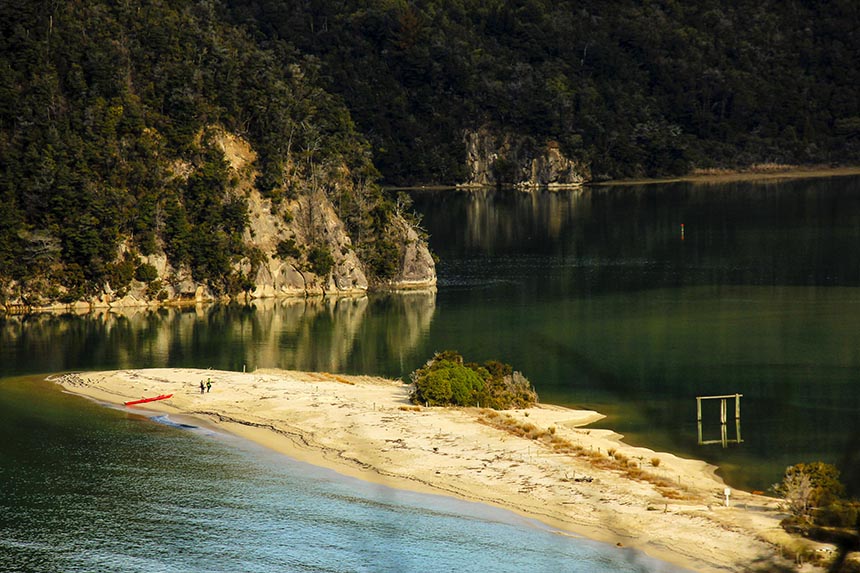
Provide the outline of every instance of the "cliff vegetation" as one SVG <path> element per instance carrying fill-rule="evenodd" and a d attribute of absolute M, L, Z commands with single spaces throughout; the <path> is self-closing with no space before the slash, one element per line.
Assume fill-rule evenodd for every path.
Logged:
<path fill-rule="evenodd" d="M 133 2 L 84 1 L 10 3 L 0 5 L 0 296 L 4 302 L 32 305 L 86 301 L 115 302 L 133 293 L 133 301 L 212 298 L 245 292 L 259 294 L 359 291 L 376 286 L 433 285 L 436 276 L 420 230 L 379 187 L 370 149 L 340 97 L 325 90 L 319 77 L 323 62 L 284 41 L 262 38 L 256 29 L 231 23 L 219 1 Z"/>

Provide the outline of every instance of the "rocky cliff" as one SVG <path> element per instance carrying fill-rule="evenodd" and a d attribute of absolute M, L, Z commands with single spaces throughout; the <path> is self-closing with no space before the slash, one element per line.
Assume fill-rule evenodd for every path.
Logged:
<path fill-rule="evenodd" d="M 530 137 L 493 130 L 487 126 L 474 131 L 468 131 L 464 134 L 467 155 L 466 162 L 469 174 L 464 186 L 487 186 L 510 185 L 523 188 L 546 187 L 554 188 L 577 187 L 590 179 L 590 172 L 587 165 L 576 161 L 564 155 L 555 141 L 538 143 Z"/>
<path fill-rule="evenodd" d="M 273 206 L 271 200 L 263 199 L 248 181 L 244 191 L 248 198 L 250 221 L 245 240 L 264 255 L 256 269 L 250 260 L 243 261 L 245 272 L 254 271 L 252 297 L 259 298 L 289 295 L 325 294 L 329 295 L 365 293 L 368 289 L 392 290 L 436 287 L 435 263 L 426 243 L 404 217 L 394 214 L 387 230 L 388 237 L 397 250 L 394 275 L 383 280 L 375 280 L 358 255 L 346 228 L 330 198 L 336 192 L 315 188 L 280 206 Z M 235 172 L 242 173 L 253 153 L 245 142 L 231 135 L 226 135 L 222 147 Z M 332 256 L 331 271 L 322 274 L 309 263 L 308 250 L 311 245 L 320 245 Z M 285 257 L 278 254 L 278 246 L 285 242 L 297 245 L 294 255 Z M 346 181 L 332 181 L 332 185 L 351 185 Z"/>

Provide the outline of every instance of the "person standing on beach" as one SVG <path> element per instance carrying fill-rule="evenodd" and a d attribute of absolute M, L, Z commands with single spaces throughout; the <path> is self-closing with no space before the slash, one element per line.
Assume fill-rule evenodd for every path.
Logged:
<path fill-rule="evenodd" d="M 200 384 L 200 391 L 202 395 L 204 392 L 204 383 L 201 379 Z"/>
<path fill-rule="evenodd" d="M 206 389 L 207 393 L 210 392 L 212 384 L 211 383 L 211 379 L 207 379 L 206 385 Z M 202 387 L 202 384 L 201 385 Z"/>

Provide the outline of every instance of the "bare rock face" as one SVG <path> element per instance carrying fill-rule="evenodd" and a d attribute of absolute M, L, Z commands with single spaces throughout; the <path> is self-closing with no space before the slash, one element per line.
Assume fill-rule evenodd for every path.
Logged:
<path fill-rule="evenodd" d="M 367 292 L 368 284 L 362 265 L 354 251 L 352 243 L 344 225 L 337 215 L 334 207 L 324 193 L 317 192 L 302 197 L 293 203 L 294 219 L 292 226 L 297 241 L 311 249 L 315 245 L 327 251 L 333 259 L 333 265 L 329 276 L 318 276 L 310 270 L 308 283 L 310 288 L 315 292 L 330 294 L 353 294 Z"/>
<path fill-rule="evenodd" d="M 559 188 L 578 187 L 590 179 L 590 172 L 587 166 L 568 158 L 561 151 L 557 142 L 551 141 L 539 144 L 530 138 L 508 133 L 498 133 L 484 127 L 474 131 L 466 131 L 465 138 L 469 178 L 464 186 L 481 186 L 512 185 L 524 188 L 542 187 Z"/>
<path fill-rule="evenodd" d="M 249 294 L 254 298 L 263 298 L 334 294 L 362 294 L 367 291 L 368 283 L 361 263 L 355 254 L 348 234 L 326 194 L 321 191 L 313 192 L 275 206 L 270 199 L 263 198 L 252 184 L 253 176 L 247 176 L 239 188 L 248 201 L 249 225 L 244 238 L 245 242 L 264 256 L 254 267 L 248 260 L 243 260 L 238 269 L 251 278 L 255 289 Z M 245 141 L 225 133 L 221 146 L 230 165 L 240 175 L 249 170 L 255 155 Z M 321 275 L 316 272 L 319 268 L 309 263 L 308 254 L 314 247 L 330 256 L 332 262 L 330 271 Z M 278 245 L 290 241 L 296 251 L 278 256 Z"/>
<path fill-rule="evenodd" d="M 272 298 L 282 296 L 303 296 L 305 292 L 305 281 L 301 273 L 291 264 L 280 262 L 274 259 L 270 259 L 270 263 L 261 265 L 254 280 L 255 289 L 252 293 L 252 298 Z"/>
<path fill-rule="evenodd" d="M 366 292 L 368 284 L 360 262 L 355 254 L 349 237 L 329 200 L 322 193 L 302 197 L 273 212 L 269 201 L 260 199 L 255 189 L 250 202 L 251 225 L 246 236 L 248 242 L 262 251 L 266 257 L 256 273 L 254 297 L 289 296 L 312 294 L 358 294 Z M 317 249 L 331 257 L 331 271 L 320 275 L 314 265 L 309 263 L 308 254 L 313 249 Z M 296 247 L 296 253 L 281 259 L 277 252 L 278 243 L 290 240 Z M 289 218 L 283 215 L 289 211 Z"/>
<path fill-rule="evenodd" d="M 400 252 L 400 270 L 390 283 L 390 286 L 396 289 L 427 289 L 436 286 L 436 277 L 435 262 L 426 242 L 421 239 L 415 229 L 405 220 L 401 217 L 397 217 L 392 227 L 397 236 L 397 242 L 401 245 Z"/>

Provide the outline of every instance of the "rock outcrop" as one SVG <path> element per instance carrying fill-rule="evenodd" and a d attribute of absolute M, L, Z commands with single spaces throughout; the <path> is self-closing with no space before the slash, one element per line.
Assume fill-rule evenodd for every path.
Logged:
<path fill-rule="evenodd" d="M 349 237 L 333 206 L 322 192 L 302 197 L 273 212 L 271 201 L 262 199 L 256 190 L 250 190 L 249 207 L 251 223 L 246 233 L 246 242 L 260 250 L 266 258 L 258 265 L 254 278 L 255 290 L 251 293 L 254 298 L 316 294 L 355 294 L 367 292 L 368 282 L 361 262 L 356 255 Z M 278 242 L 293 240 L 297 246 L 314 244 L 323 246 L 333 259 L 331 271 L 325 276 L 319 276 L 302 263 L 300 256 L 281 258 L 277 255 Z M 284 222 L 284 210 L 290 213 L 291 221 Z M 250 262 L 245 260 L 246 271 L 252 271 Z"/>
<path fill-rule="evenodd" d="M 401 290 L 422 289 L 435 287 L 436 281 L 435 261 L 427 246 L 426 242 L 420 238 L 416 230 L 402 217 L 396 217 L 392 226 L 392 233 L 395 241 L 400 247 L 399 252 L 399 270 L 393 278 L 385 285 L 394 290 Z"/>
<path fill-rule="evenodd" d="M 510 185 L 525 188 L 545 187 L 556 188 L 580 187 L 591 178 L 588 166 L 566 157 L 561 151 L 557 142 L 549 141 L 539 144 L 529 137 L 503 132 L 494 131 L 487 127 L 483 127 L 475 131 L 465 132 L 466 158 L 469 178 L 462 186 L 487 186 Z"/>

